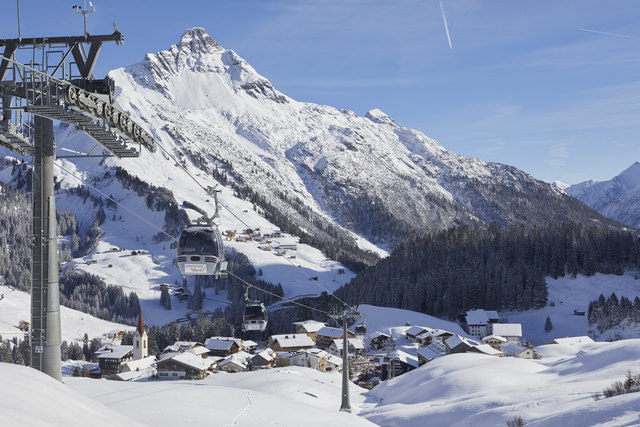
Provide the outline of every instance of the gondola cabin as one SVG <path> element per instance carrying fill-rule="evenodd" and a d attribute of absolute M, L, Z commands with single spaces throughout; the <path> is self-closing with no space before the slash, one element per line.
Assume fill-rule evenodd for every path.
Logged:
<path fill-rule="evenodd" d="M 243 317 L 243 331 L 259 331 L 261 332 L 265 330 L 267 325 L 267 312 L 265 308 L 263 303 L 255 301 L 251 301 L 246 304 Z"/>
<path fill-rule="evenodd" d="M 362 323 L 355 325 L 354 331 L 356 336 L 366 336 L 367 332 L 366 329 L 366 325 Z"/>
<path fill-rule="evenodd" d="M 177 263 L 182 275 L 209 275 L 219 277 L 226 277 L 227 262 L 225 261 L 222 237 L 218 229 L 210 226 L 191 225 L 184 229 L 179 239 L 177 258 Z"/>

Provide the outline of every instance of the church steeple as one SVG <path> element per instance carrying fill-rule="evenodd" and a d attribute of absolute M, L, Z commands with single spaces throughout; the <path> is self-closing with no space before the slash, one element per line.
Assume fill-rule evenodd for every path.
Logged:
<path fill-rule="evenodd" d="M 144 322 L 141 310 L 141 308 L 140 308 L 138 321 L 137 326 L 137 331 L 140 336 L 142 336 L 143 335 L 145 330 L 144 327 Z"/>
<path fill-rule="evenodd" d="M 134 334 L 133 341 L 133 359 L 138 360 L 143 358 L 148 357 L 149 353 L 148 346 L 148 338 L 147 334 L 145 330 L 143 317 L 140 309 L 136 330 Z"/>

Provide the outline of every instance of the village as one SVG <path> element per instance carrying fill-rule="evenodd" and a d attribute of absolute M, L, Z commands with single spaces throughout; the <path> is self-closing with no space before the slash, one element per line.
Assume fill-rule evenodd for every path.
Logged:
<path fill-rule="evenodd" d="M 149 354 L 148 338 L 141 312 L 131 345 L 122 345 L 114 337 L 96 352 L 98 364 L 89 364 L 84 376 L 122 381 L 190 379 L 195 381 L 217 373 L 235 373 L 289 366 L 305 367 L 323 372 L 341 372 L 343 368 L 343 329 L 329 326 L 322 322 L 311 320 L 294 322 L 295 333 L 274 335 L 260 343 L 235 337 L 213 336 L 202 342 L 178 341 L 163 349 L 158 357 Z M 522 329 L 519 323 L 501 323 L 497 312 L 475 309 L 460 315 L 458 320 L 466 335 L 420 325 L 400 325 L 392 330 L 367 333 L 365 323 L 354 323 L 347 332 L 349 373 L 354 383 L 366 388 L 372 388 L 380 382 L 403 374 L 438 358 L 459 353 L 478 353 L 493 357 L 510 357 L 532 359 L 540 359 L 533 346 L 522 342 Z M 548 344 L 569 340 L 592 341 L 588 336 L 552 340 Z"/>

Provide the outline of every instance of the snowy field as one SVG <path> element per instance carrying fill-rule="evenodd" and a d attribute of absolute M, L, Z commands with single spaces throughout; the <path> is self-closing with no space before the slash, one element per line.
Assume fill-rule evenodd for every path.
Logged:
<path fill-rule="evenodd" d="M 64 377 L 64 385 L 32 369 L 0 363 L 0 376 L 3 380 L 0 390 L 0 425 L 9 427 L 18 426 L 133 426 L 142 425 L 158 427 L 167 426 L 292 426 L 372 426 L 371 422 L 355 415 L 339 411 L 341 399 L 340 388 L 341 374 L 325 374 L 311 369 L 293 367 L 239 374 L 215 374 L 202 381 L 173 381 L 123 382 Z M 352 405 L 356 406 L 365 400 L 362 389 L 352 384 L 351 391 Z"/>
<path fill-rule="evenodd" d="M 554 338 L 560 337 L 589 335 L 593 328 L 588 325 L 586 314 L 589 302 L 598 298 L 601 293 L 607 298 L 614 291 L 618 298 L 625 296 L 632 301 L 636 296 L 640 296 L 640 280 L 635 280 L 636 272 L 627 272 L 622 276 L 598 274 L 588 277 L 580 274 L 574 279 L 567 277 L 555 279 L 547 278 L 549 297 L 547 306 L 541 309 L 518 312 L 500 312 L 500 316 L 508 318 L 509 322 L 521 323 L 523 327 L 523 340 L 528 340 L 535 345 L 543 344 Z M 611 340 L 617 331 L 622 338 L 633 338 L 640 337 L 638 329 L 616 330 L 596 338 L 603 341 Z M 548 333 L 544 331 L 545 320 L 548 315 L 553 323 L 553 329 Z M 575 316 L 573 310 L 584 311 L 586 316 Z M 549 305 L 553 300 L 554 306 Z"/>

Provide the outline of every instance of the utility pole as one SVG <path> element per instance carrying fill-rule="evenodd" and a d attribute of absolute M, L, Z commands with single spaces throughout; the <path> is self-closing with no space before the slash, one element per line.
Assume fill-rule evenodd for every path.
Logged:
<path fill-rule="evenodd" d="M 347 311 L 345 310 L 342 315 L 343 327 L 343 361 L 342 384 L 342 402 L 341 406 L 340 411 L 347 412 L 351 412 L 350 398 L 349 393 L 349 380 L 350 382 L 349 373 L 348 348 L 347 321 Z"/>
<path fill-rule="evenodd" d="M 353 308 L 347 308 L 349 309 L 344 309 L 341 315 L 336 313 L 332 309 L 332 313 L 328 316 L 336 320 L 342 316 L 343 338 L 343 350 L 342 357 L 343 361 L 342 382 L 342 401 L 340 411 L 347 412 L 351 412 L 350 398 L 349 391 L 350 374 L 348 354 L 349 347 L 348 346 L 348 329 L 347 329 L 349 317 L 355 318 L 363 316 Z"/>

